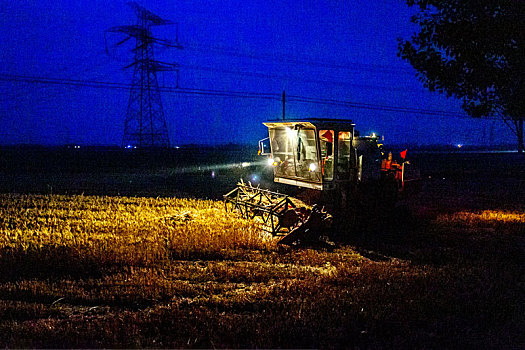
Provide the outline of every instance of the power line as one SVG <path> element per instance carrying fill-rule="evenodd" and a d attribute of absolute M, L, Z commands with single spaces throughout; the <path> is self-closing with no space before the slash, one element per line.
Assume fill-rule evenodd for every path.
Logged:
<path fill-rule="evenodd" d="M 207 53 L 211 52 L 228 56 L 260 60 L 270 61 L 292 65 L 301 65 L 334 69 L 353 70 L 356 68 L 360 68 L 360 70 L 393 74 L 408 74 L 413 75 L 414 73 L 413 69 L 409 68 L 393 68 L 389 66 L 377 64 L 368 64 L 357 62 L 326 62 L 315 60 L 309 60 L 291 57 L 281 54 L 277 55 L 273 54 L 261 54 L 257 55 L 245 52 L 239 52 L 239 50 L 228 48 L 213 46 L 209 46 L 189 43 L 184 45 L 185 49 Z"/>
<path fill-rule="evenodd" d="M 245 76 L 267 79 L 279 79 L 301 81 L 309 83 L 330 85 L 358 87 L 358 88 L 371 89 L 379 89 L 391 91 L 404 92 L 410 91 L 413 92 L 418 92 L 420 91 L 415 89 L 399 88 L 393 87 L 372 85 L 351 83 L 351 82 L 332 81 L 328 80 L 310 79 L 294 76 L 290 76 L 275 74 L 270 74 L 259 72 L 236 71 L 234 70 L 221 69 L 213 67 L 207 67 L 192 65 L 181 65 L 182 68 L 205 71 Z"/>
<path fill-rule="evenodd" d="M 308 103 L 313 103 L 331 105 L 355 108 L 360 108 L 365 109 L 386 111 L 399 112 L 403 112 L 415 114 L 433 115 L 438 116 L 461 117 L 468 117 L 465 115 L 451 112 L 435 110 L 413 108 L 393 106 L 376 104 L 360 103 L 330 99 L 313 98 L 298 96 L 291 95 L 287 97 L 293 101 Z"/>
<path fill-rule="evenodd" d="M 134 86 L 130 84 L 101 81 L 85 80 L 63 79 L 44 77 L 24 76 L 20 75 L 0 74 L 0 81 L 14 82 L 33 83 L 53 85 L 63 85 L 77 87 L 86 87 L 119 90 L 131 90 Z M 158 86 L 161 92 L 187 94 L 229 97 L 252 98 L 280 100 L 280 94 L 236 91 L 218 90 L 194 89 L 165 86 Z"/>
<path fill-rule="evenodd" d="M 315 98 L 296 95 L 288 95 L 287 100 L 293 102 L 337 106 L 349 108 L 380 111 L 443 117 L 464 118 L 471 118 L 464 114 L 454 113 L 441 110 L 423 109 L 367 103 L 362 103 L 344 100 Z M 134 87 L 130 84 L 101 81 L 64 79 L 18 75 L 4 74 L 0 74 L 0 81 L 11 82 L 32 83 L 50 85 L 62 85 L 76 87 L 85 87 L 118 90 L 130 90 Z M 281 100 L 281 94 L 243 91 L 221 90 L 195 89 L 165 86 L 159 86 L 159 90 L 163 92 L 170 93 L 221 97 L 230 98 L 255 99 L 261 99 L 279 101 Z M 500 119 L 496 117 L 488 117 L 484 119 Z"/>

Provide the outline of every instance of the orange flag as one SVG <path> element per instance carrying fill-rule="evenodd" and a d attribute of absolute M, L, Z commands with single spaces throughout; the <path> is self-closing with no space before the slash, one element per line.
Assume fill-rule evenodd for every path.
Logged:
<path fill-rule="evenodd" d="M 407 151 L 407 149 L 403 150 L 405 151 L 400 152 L 401 158 L 404 159 L 405 159 Z"/>

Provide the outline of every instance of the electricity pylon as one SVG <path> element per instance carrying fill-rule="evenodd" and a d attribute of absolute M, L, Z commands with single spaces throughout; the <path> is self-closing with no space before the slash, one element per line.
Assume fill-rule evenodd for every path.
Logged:
<path fill-rule="evenodd" d="M 123 68 L 127 69 L 133 67 L 134 71 L 125 122 L 123 141 L 123 147 L 134 148 L 166 148 L 170 146 L 169 136 L 163 109 L 157 76 L 157 72 L 164 71 L 176 71 L 178 80 L 178 64 L 158 61 L 154 57 L 154 46 L 182 48 L 178 41 L 172 42 L 168 40 L 155 38 L 152 34 L 151 27 L 175 24 L 168 20 L 163 19 L 133 1 L 129 3 L 137 15 L 137 24 L 112 27 L 106 33 L 124 34 L 124 38 L 114 45 L 115 47 L 121 45 L 130 39 L 134 39 L 135 45 L 131 50 L 134 54 L 134 61 Z M 106 51 L 108 49 L 106 36 Z"/>

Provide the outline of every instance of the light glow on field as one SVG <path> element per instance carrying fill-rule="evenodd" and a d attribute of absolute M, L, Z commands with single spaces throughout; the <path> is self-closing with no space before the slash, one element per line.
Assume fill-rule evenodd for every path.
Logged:
<path fill-rule="evenodd" d="M 89 257 L 102 262 L 117 261 L 151 263 L 169 257 L 172 253 L 180 256 L 189 255 L 193 252 L 214 252 L 233 247 L 251 249 L 268 249 L 271 244 L 260 232 L 255 223 L 225 213 L 223 203 L 203 200 L 168 198 L 144 198 L 42 195 L 0 195 L 0 218 L 6 218 L 10 220 L 0 220 L 0 249 L 13 248 L 28 250 L 37 250 L 49 247 L 67 247 L 79 252 L 85 257 Z"/>
<path fill-rule="evenodd" d="M 515 212 L 509 212 L 494 210 L 485 210 L 479 214 L 471 213 L 468 215 L 474 219 L 477 219 L 485 221 L 495 221 L 509 223 L 525 223 L 525 213 Z"/>
<path fill-rule="evenodd" d="M 187 167 L 173 168 L 169 170 L 169 175 L 178 174 L 188 174 L 212 171 L 223 170 L 238 168 L 245 168 L 259 166 L 263 166 L 267 164 L 267 160 L 259 160 L 261 161 L 252 162 L 230 163 L 220 164 L 198 165 Z"/>
<path fill-rule="evenodd" d="M 444 222 L 457 221 L 466 222 L 471 224 L 478 223 L 484 223 L 488 224 L 492 223 L 515 224 L 525 224 L 525 213 L 517 211 L 491 210 L 486 210 L 479 212 L 474 212 L 462 211 L 449 215 L 440 216 L 439 221 Z"/>

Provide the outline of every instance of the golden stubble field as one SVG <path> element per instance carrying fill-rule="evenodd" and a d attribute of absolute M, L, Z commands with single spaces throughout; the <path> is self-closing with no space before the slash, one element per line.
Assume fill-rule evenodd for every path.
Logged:
<path fill-rule="evenodd" d="M 132 198 L 122 197 L 3 194 L 0 198 L 0 347 L 75 348 L 111 347 L 286 348 L 478 347 L 489 348 L 525 348 L 525 212 L 510 208 L 502 210 L 459 211 L 422 218 L 414 217 L 384 232 L 362 232 L 331 251 L 279 247 L 273 238 L 261 233 L 253 222 L 226 215 L 221 202 L 171 198 Z"/>

